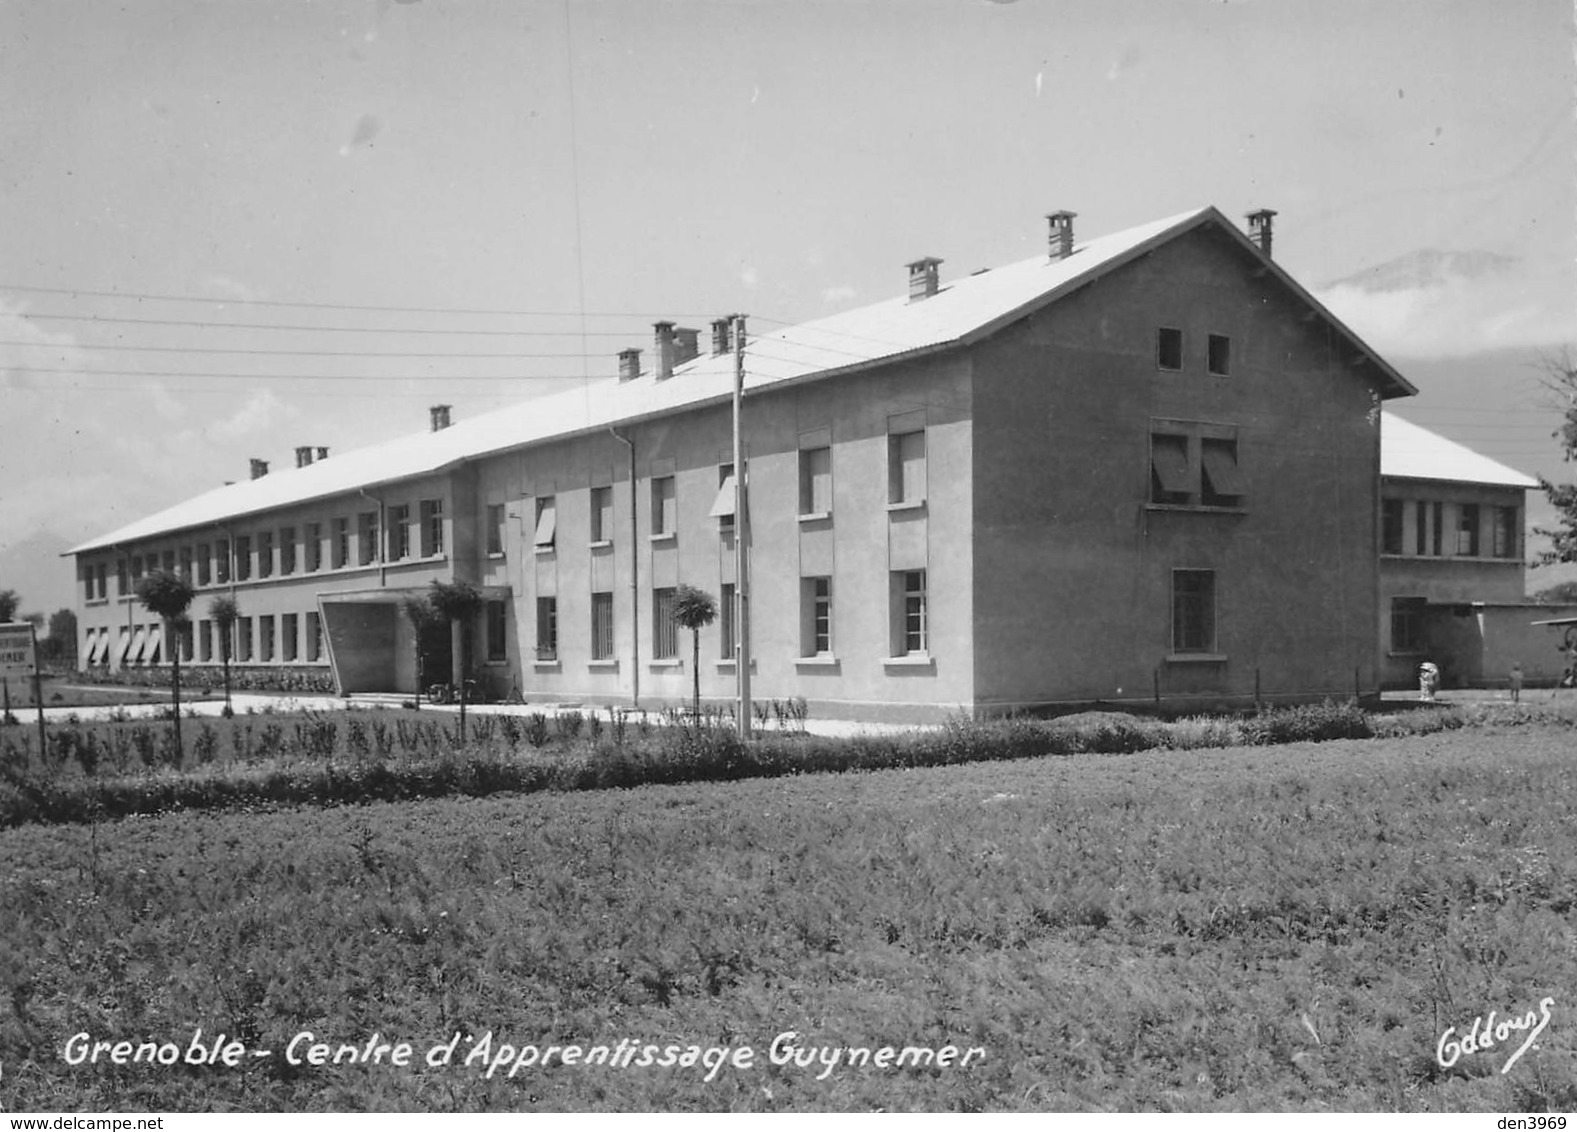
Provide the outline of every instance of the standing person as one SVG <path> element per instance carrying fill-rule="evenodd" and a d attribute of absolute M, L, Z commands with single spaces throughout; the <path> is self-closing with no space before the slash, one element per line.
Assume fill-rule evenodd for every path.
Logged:
<path fill-rule="evenodd" d="M 1511 696 L 1514 703 L 1520 702 L 1520 696 L 1523 680 L 1523 672 L 1520 662 L 1514 661 L 1511 667 L 1509 681 Z"/>

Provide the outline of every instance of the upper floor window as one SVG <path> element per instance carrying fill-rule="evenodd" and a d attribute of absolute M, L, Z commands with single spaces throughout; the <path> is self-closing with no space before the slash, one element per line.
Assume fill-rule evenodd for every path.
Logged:
<path fill-rule="evenodd" d="M 1493 556 L 1500 558 L 1518 558 L 1518 508 L 1514 506 L 1496 506 L 1493 513 L 1493 539 L 1492 550 Z"/>
<path fill-rule="evenodd" d="M 611 543 L 613 536 L 614 525 L 613 504 L 613 493 L 611 485 L 591 489 L 590 541 L 594 544 Z"/>
<path fill-rule="evenodd" d="M 914 505 L 925 502 L 927 486 L 927 456 L 925 431 L 920 430 L 889 435 L 889 503 Z"/>
<path fill-rule="evenodd" d="M 554 496 L 538 497 L 536 504 L 536 519 L 534 531 L 534 545 L 537 551 L 542 552 L 551 551 L 555 545 L 556 523 L 556 501 Z"/>
<path fill-rule="evenodd" d="M 211 553 L 209 544 L 198 544 L 196 550 L 197 584 L 201 586 L 210 585 L 212 565 Z"/>
<path fill-rule="evenodd" d="M 720 533 L 733 532 L 738 492 L 733 463 L 719 464 L 719 489 L 709 515 L 719 520 Z"/>
<path fill-rule="evenodd" d="M 1404 501 L 1393 499 L 1383 499 L 1382 504 L 1382 554 L 1403 554 L 1404 538 Z"/>
<path fill-rule="evenodd" d="M 501 556 L 504 551 L 504 536 L 505 506 L 501 503 L 487 505 L 486 540 L 486 553 L 490 556 Z"/>
<path fill-rule="evenodd" d="M 1234 439 L 1206 438 L 1201 439 L 1201 504 L 1208 507 L 1234 507 L 1240 505 L 1244 494 L 1244 488 L 1237 460 L 1237 445 Z"/>
<path fill-rule="evenodd" d="M 359 565 L 369 565 L 376 560 L 379 535 L 379 513 L 375 510 L 360 513 L 359 528 Z"/>
<path fill-rule="evenodd" d="M 441 497 L 420 502 L 421 540 L 421 554 L 425 557 L 442 556 L 445 551 L 444 505 Z"/>
<path fill-rule="evenodd" d="M 1245 502 L 1246 487 L 1238 459 L 1238 443 L 1231 427 L 1187 422 L 1169 422 L 1165 430 L 1152 433 L 1150 451 L 1150 504 L 1167 507 L 1240 508 Z"/>
<path fill-rule="evenodd" d="M 333 521 L 334 538 L 332 564 L 337 569 L 349 565 L 351 554 L 351 545 L 350 522 L 349 517 L 336 517 Z"/>
<path fill-rule="evenodd" d="M 1177 371 L 1183 369 L 1183 334 L 1182 329 L 1163 327 L 1157 331 L 1157 363 L 1159 369 Z"/>
<path fill-rule="evenodd" d="M 296 528 L 287 526 L 282 528 L 280 534 L 280 572 L 287 575 L 295 572 L 297 551 Z"/>
<path fill-rule="evenodd" d="M 1480 551 L 1480 534 L 1479 529 L 1480 509 L 1478 504 L 1462 504 L 1459 511 L 1456 554 L 1463 556 L 1478 556 Z"/>
<path fill-rule="evenodd" d="M 305 569 L 309 572 L 315 572 L 321 570 L 323 557 L 322 536 L 322 524 L 318 522 L 308 523 L 306 530 L 305 557 Z"/>
<path fill-rule="evenodd" d="M 651 484 L 651 534 L 654 539 L 673 536 L 677 529 L 676 496 L 675 477 L 671 476 L 652 477 Z"/>
<path fill-rule="evenodd" d="M 235 540 L 236 578 L 243 581 L 250 578 L 252 566 L 252 553 L 251 538 L 247 536 L 237 536 Z"/>
<path fill-rule="evenodd" d="M 1227 336 L 1212 334 L 1207 338 L 1207 373 L 1217 376 L 1229 376 L 1231 360 L 1231 340 Z"/>
<path fill-rule="evenodd" d="M 410 506 L 402 504 L 387 508 L 387 513 L 389 548 L 387 557 L 392 561 L 402 560 L 410 556 L 411 543 L 410 532 Z"/>
<path fill-rule="evenodd" d="M 259 577 L 268 577 L 273 574 L 274 560 L 274 536 L 272 531 L 260 533 L 257 537 L 257 565 Z"/>
<path fill-rule="evenodd" d="M 800 493 L 799 513 L 803 516 L 819 516 L 831 514 L 832 507 L 831 447 L 823 446 L 800 450 Z"/>

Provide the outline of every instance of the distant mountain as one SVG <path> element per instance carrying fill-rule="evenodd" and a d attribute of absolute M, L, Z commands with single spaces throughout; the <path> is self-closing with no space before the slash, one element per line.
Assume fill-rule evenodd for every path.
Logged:
<path fill-rule="evenodd" d="M 0 547 L 0 589 L 16 590 L 21 600 L 19 614 L 37 611 L 47 616 L 61 608 L 74 606 L 74 563 L 59 556 L 74 544 L 52 531 L 44 530 Z"/>
<path fill-rule="evenodd" d="M 1369 293 L 1423 290 L 1461 281 L 1474 282 L 1505 272 L 1520 262 L 1518 258 L 1488 251 L 1447 251 L 1436 249 L 1422 249 L 1361 270 L 1343 278 L 1322 284 L 1320 292 L 1342 287 L 1352 288 Z"/>

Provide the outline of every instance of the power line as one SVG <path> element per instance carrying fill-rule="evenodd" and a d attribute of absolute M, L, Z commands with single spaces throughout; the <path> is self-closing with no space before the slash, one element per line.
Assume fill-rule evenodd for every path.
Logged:
<path fill-rule="evenodd" d="M 325 374 L 231 373 L 189 371 L 159 371 L 11 366 L 12 372 L 138 377 L 183 378 L 201 378 L 231 380 L 389 381 L 523 381 L 572 379 L 567 375 L 516 374 L 502 375 L 407 374 L 341 375 Z"/>
<path fill-rule="evenodd" d="M 59 344 L 13 341 L 0 341 L 0 345 L 39 349 L 70 349 L 88 352 L 98 351 L 145 352 L 187 354 L 224 354 L 313 357 L 383 357 L 425 359 L 536 359 L 602 357 L 602 354 L 552 353 L 443 353 L 396 351 L 348 351 L 221 348 L 217 347 L 169 347 L 116 344 L 73 344 L 63 348 Z"/>
<path fill-rule="evenodd" d="M 199 303 L 222 306 L 226 305 L 418 314 L 487 316 L 636 318 L 649 319 L 675 319 L 688 316 L 670 312 L 622 311 L 531 310 L 492 308 L 446 308 L 275 300 L 225 298 L 72 288 L 58 288 L 13 284 L 0 282 L 0 290 L 27 293 L 93 297 L 123 300 Z M 706 315 L 694 315 L 699 319 L 707 319 Z"/>
<path fill-rule="evenodd" d="M 576 337 L 592 336 L 626 338 L 631 336 L 621 331 L 584 332 L 576 330 L 564 331 L 525 331 L 485 329 L 316 326 L 296 324 L 282 324 L 146 318 L 23 312 L 10 316 L 35 321 L 70 321 L 111 324 L 195 327 L 199 328 L 292 331 L 315 333 L 351 333 L 477 336 Z"/>

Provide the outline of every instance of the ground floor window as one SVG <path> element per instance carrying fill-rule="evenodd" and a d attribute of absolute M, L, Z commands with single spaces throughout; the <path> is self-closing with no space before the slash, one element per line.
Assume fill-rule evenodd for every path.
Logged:
<path fill-rule="evenodd" d="M 266 662 L 276 660 L 275 644 L 276 624 L 274 615 L 266 615 L 259 618 L 260 634 L 260 654 L 259 659 Z"/>
<path fill-rule="evenodd" d="M 489 661 L 501 661 L 507 658 L 506 628 L 507 620 L 507 604 L 501 601 L 489 601 L 486 605 L 486 631 L 487 657 Z"/>
<path fill-rule="evenodd" d="M 892 656 L 923 655 L 929 653 L 927 571 L 923 570 L 895 571 L 891 575 L 891 602 L 893 614 Z"/>
<path fill-rule="evenodd" d="M 1172 648 L 1174 652 L 1211 653 L 1216 652 L 1215 615 L 1215 572 L 1210 570 L 1174 570 L 1172 592 Z"/>
<path fill-rule="evenodd" d="M 558 647 L 558 621 L 556 597 L 537 597 L 536 609 L 537 613 L 536 653 L 538 661 L 553 661 L 557 659 Z"/>
<path fill-rule="evenodd" d="M 310 611 L 307 615 L 307 631 L 306 660 L 315 661 L 319 660 L 322 654 L 322 625 L 320 613 Z"/>
<path fill-rule="evenodd" d="M 801 579 L 801 655 L 806 657 L 829 656 L 833 650 L 831 634 L 832 624 L 832 604 L 831 581 L 830 577 L 809 577 Z"/>
<path fill-rule="evenodd" d="M 236 624 L 239 634 L 239 642 L 236 659 L 242 661 L 251 661 L 253 657 L 253 620 L 249 617 L 242 617 L 237 620 Z"/>
<path fill-rule="evenodd" d="M 678 628 L 674 618 L 676 589 L 671 587 L 653 589 L 653 659 L 660 660 L 678 658 Z"/>
<path fill-rule="evenodd" d="M 297 614 L 283 614 L 281 621 L 281 655 L 283 660 L 287 662 L 294 662 L 298 656 L 298 641 L 299 623 Z"/>
<path fill-rule="evenodd" d="M 592 660 L 605 660 L 614 658 L 614 637 L 613 594 L 609 592 L 592 593 L 592 617 L 591 622 Z"/>
<path fill-rule="evenodd" d="M 1425 651 L 1424 620 L 1426 600 L 1420 597 L 1398 597 L 1392 599 L 1391 614 L 1391 638 L 1390 651 L 1394 653 L 1420 653 Z"/>
<path fill-rule="evenodd" d="M 732 583 L 723 583 L 721 587 L 719 624 L 720 630 L 719 657 L 724 660 L 732 660 L 736 654 L 736 586 Z"/>

